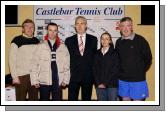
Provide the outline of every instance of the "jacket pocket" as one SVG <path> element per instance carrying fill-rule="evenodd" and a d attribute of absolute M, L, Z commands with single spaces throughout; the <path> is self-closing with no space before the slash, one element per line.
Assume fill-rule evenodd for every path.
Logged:
<path fill-rule="evenodd" d="M 49 72 L 45 71 L 42 72 L 41 70 L 40 74 L 39 79 L 40 84 L 48 84 L 49 82 Z"/>

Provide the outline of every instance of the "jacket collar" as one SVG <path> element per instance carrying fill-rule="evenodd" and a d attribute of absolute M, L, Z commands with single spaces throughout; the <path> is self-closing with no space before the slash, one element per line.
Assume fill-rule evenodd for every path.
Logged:
<path fill-rule="evenodd" d="M 126 37 L 124 37 L 122 36 L 121 40 L 129 40 L 127 39 L 132 40 L 133 40 L 135 36 L 135 33 L 132 33 L 130 36 Z"/>
<path fill-rule="evenodd" d="M 55 42 L 56 40 L 55 44 L 56 42 L 56 47 L 58 48 L 60 46 L 61 42 L 59 37 L 57 35 Z M 44 40 L 47 41 L 49 40 L 49 38 L 47 34 L 45 37 L 44 35 Z"/>
<path fill-rule="evenodd" d="M 111 45 L 108 50 L 104 55 L 111 54 L 114 50 L 114 46 L 112 45 Z M 103 55 L 102 51 L 101 53 L 102 48 L 101 47 L 98 51 L 99 53 Z"/>

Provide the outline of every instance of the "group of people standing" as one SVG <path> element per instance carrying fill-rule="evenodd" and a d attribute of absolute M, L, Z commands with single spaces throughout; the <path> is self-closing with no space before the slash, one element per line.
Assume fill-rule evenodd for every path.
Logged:
<path fill-rule="evenodd" d="M 47 30 L 47 34 L 42 42 L 41 42 L 36 38 L 34 36 L 35 25 L 33 21 L 29 19 L 25 20 L 22 25 L 22 35 L 16 37 L 12 40 L 10 49 L 9 60 L 10 71 L 16 88 L 16 101 L 25 101 L 27 93 L 28 91 L 29 100 L 34 101 L 39 100 L 38 95 L 38 90 L 39 92 L 41 101 L 47 101 L 51 99 L 55 101 L 58 100 L 58 101 L 62 100 L 62 89 L 68 88 L 68 101 L 77 101 L 78 99 L 80 88 L 81 90 L 81 100 L 86 101 L 91 101 L 92 91 L 93 86 L 95 83 L 96 92 L 97 96 L 97 100 L 102 101 L 117 101 L 119 95 L 124 101 L 137 100 L 144 100 L 149 96 L 147 83 L 146 80 L 146 72 L 149 68 L 151 64 L 152 58 L 151 50 L 147 41 L 141 36 L 133 32 L 133 20 L 129 17 L 125 17 L 120 20 L 120 25 L 119 25 L 121 36 L 116 42 L 115 49 L 112 40 L 112 36 L 107 32 L 103 33 L 100 38 L 101 47 L 97 51 L 97 37 L 86 33 L 87 25 L 87 19 L 82 16 L 78 16 L 75 20 L 75 25 L 76 35 L 66 38 L 65 43 L 61 41 L 58 35 L 58 25 L 55 23 L 49 23 L 46 28 Z"/>

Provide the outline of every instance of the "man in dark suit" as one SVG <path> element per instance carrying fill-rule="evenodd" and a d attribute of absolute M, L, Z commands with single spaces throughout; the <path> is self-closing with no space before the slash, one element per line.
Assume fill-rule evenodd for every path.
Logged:
<path fill-rule="evenodd" d="M 96 37 L 89 34 L 86 34 L 87 25 L 87 21 L 85 17 L 81 16 L 77 16 L 75 20 L 75 27 L 77 34 L 67 38 L 65 41 L 65 45 L 66 44 L 70 54 L 70 63 L 71 75 L 69 87 L 68 92 L 68 99 L 72 101 L 78 100 L 78 97 L 80 88 L 81 86 L 81 96 L 82 100 L 86 100 L 87 101 L 91 100 L 92 90 L 94 80 L 92 72 L 93 61 L 94 55 L 97 49 L 97 39 Z"/>

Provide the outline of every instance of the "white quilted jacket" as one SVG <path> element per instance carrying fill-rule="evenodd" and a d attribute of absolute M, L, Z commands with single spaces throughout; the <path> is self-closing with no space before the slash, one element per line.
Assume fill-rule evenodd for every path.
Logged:
<path fill-rule="evenodd" d="M 34 54 L 33 60 L 32 61 L 31 70 L 30 74 L 31 82 L 32 85 L 39 84 L 48 85 L 52 85 L 52 79 L 51 62 L 51 51 L 50 49 L 47 41 L 43 41 L 42 43 L 38 44 L 38 45 Z M 63 82 L 67 84 L 69 84 L 70 78 L 70 58 L 69 53 L 66 47 L 62 42 L 58 48 L 57 47 L 56 54 L 56 61 L 58 70 L 59 84 L 59 85 Z"/>

